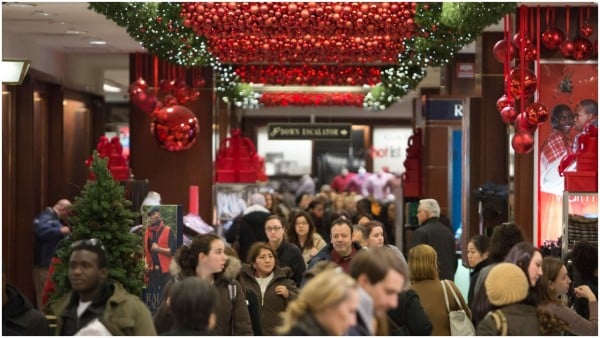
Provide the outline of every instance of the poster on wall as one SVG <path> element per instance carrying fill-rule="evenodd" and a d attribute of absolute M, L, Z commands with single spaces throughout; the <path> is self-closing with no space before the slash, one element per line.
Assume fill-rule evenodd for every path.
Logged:
<path fill-rule="evenodd" d="M 575 62 L 547 63 L 542 62 L 538 74 L 540 102 L 546 106 L 550 115 L 547 121 L 542 125 L 538 127 L 536 142 L 537 180 L 537 246 L 549 244 L 558 240 L 562 234 L 564 177 L 559 176 L 558 169 L 561 160 L 572 148 L 573 138 L 580 132 L 573 126 L 578 103 L 584 100 L 598 100 L 598 63 L 579 63 Z M 586 214 L 586 208 L 591 207 L 589 203 L 576 203 L 575 210 L 571 202 L 570 213 Z"/>
<path fill-rule="evenodd" d="M 142 209 L 142 224 L 138 226 L 136 232 L 140 237 L 143 246 L 145 271 L 144 280 L 144 287 L 142 293 L 142 299 L 153 313 L 158 309 L 161 300 L 163 289 L 170 277 L 169 266 L 176 251 L 183 243 L 183 210 L 181 205 L 158 205 L 156 206 L 144 206 Z"/>

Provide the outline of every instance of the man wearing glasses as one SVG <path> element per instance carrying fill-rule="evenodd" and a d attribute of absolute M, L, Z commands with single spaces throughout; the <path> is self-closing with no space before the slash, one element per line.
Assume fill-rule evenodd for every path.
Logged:
<path fill-rule="evenodd" d="M 156 335 L 151 314 L 145 304 L 136 296 L 130 294 L 118 283 L 108 278 L 107 256 L 106 251 L 100 240 L 94 239 L 76 241 L 71 246 L 72 251 L 68 263 L 68 276 L 72 291 L 61 298 L 51 306 L 57 317 L 56 334 L 64 336 L 73 335 L 77 333 L 97 335 L 139 335 L 152 336 Z"/>
<path fill-rule="evenodd" d="M 283 267 L 289 267 L 293 272 L 292 278 L 298 287 L 300 286 L 306 267 L 300 249 L 296 246 L 286 241 L 284 237 L 285 232 L 284 219 L 277 215 L 270 215 L 265 222 L 265 232 L 268 238 L 268 242 L 276 252 L 278 266 Z"/>

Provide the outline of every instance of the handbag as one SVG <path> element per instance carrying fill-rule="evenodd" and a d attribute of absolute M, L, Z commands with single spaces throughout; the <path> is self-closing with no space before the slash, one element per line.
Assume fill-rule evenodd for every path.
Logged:
<path fill-rule="evenodd" d="M 459 310 L 450 311 L 447 293 L 446 288 L 446 280 L 441 281 L 445 300 L 446 307 L 449 314 L 450 331 L 452 336 L 475 336 L 475 329 L 470 319 L 467 314 L 463 309 L 461 303 L 458 298 L 452 287 L 449 284 L 448 287 L 452 293 L 454 298 L 456 302 L 460 308 Z"/>

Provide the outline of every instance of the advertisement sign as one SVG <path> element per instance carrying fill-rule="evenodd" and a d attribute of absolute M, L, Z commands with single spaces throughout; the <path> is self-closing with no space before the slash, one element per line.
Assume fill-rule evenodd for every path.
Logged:
<path fill-rule="evenodd" d="M 373 171 L 377 172 L 381 171 L 383 167 L 388 167 L 392 172 L 401 173 L 405 171 L 404 165 L 404 161 L 406 158 L 406 149 L 408 146 L 408 140 L 414 130 L 409 126 L 405 127 L 377 127 L 373 129 L 373 144 L 370 150 L 370 153 L 373 159 Z"/>

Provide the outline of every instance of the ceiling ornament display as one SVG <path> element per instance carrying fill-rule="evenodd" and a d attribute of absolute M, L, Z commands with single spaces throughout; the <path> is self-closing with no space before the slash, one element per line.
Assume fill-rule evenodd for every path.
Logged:
<path fill-rule="evenodd" d="M 366 85 L 371 86 L 375 85 L 381 81 L 381 71 L 379 67 L 363 66 L 309 65 L 294 66 L 278 65 L 240 65 L 234 67 L 234 71 L 240 78 L 244 82 L 258 84 L 281 85 L 312 86 L 355 86 Z"/>
<path fill-rule="evenodd" d="M 101 3 L 92 2 L 89 7 L 127 29 L 128 33 L 152 53 L 171 63 L 187 66 L 211 66 L 217 75 L 217 91 L 222 99 L 242 109 L 258 108 L 260 94 L 249 88 L 232 69 L 233 60 L 246 64 L 265 63 L 265 55 L 273 62 L 280 59 L 284 65 L 339 64 L 381 66 L 381 79 L 364 98 L 363 107 L 368 110 L 380 110 L 386 108 L 415 88 L 424 77 L 427 67 L 443 66 L 452 60 L 453 56 L 467 44 L 473 41 L 483 28 L 495 23 L 505 14 L 516 12 L 516 3 L 470 3 L 465 2 L 447 3 L 398 3 L 386 2 L 364 3 L 303 2 L 251 3 L 165 3 L 161 2 Z M 261 34 L 266 30 L 274 34 L 268 38 Z"/>
<path fill-rule="evenodd" d="M 360 93 L 288 93 L 266 92 L 262 94 L 261 101 L 265 107 L 290 106 L 351 106 L 362 107 L 363 105 L 364 94 Z"/>

